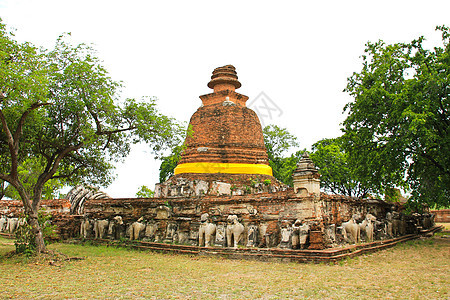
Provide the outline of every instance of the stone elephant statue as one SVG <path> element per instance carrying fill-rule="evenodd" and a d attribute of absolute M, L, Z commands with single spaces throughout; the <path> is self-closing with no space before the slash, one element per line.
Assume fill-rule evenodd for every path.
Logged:
<path fill-rule="evenodd" d="M 233 243 L 233 248 L 237 248 L 237 246 L 241 238 L 244 231 L 244 227 L 240 222 L 239 224 L 238 217 L 235 215 L 229 215 L 227 219 L 226 235 L 227 239 L 227 247 L 231 247 Z"/>
<path fill-rule="evenodd" d="M 393 235 L 396 236 L 402 236 L 406 234 L 406 223 L 405 218 L 402 213 L 394 212 L 393 215 L 392 227 Z"/>
<path fill-rule="evenodd" d="M 94 224 L 94 228 L 95 238 L 103 239 L 104 238 L 109 225 L 109 221 L 107 220 L 95 220 Z"/>
<path fill-rule="evenodd" d="M 10 217 L 12 218 L 8 218 L 6 230 L 6 232 L 13 234 L 17 228 L 19 224 L 19 220 L 18 218 Z"/>
<path fill-rule="evenodd" d="M 91 222 L 88 218 L 84 218 L 81 220 L 80 231 L 80 236 L 85 239 L 89 237 L 91 231 L 93 226 L 92 226 Z"/>
<path fill-rule="evenodd" d="M 210 214 L 206 213 L 201 215 L 201 223 L 199 229 L 199 246 L 202 246 L 209 247 L 216 233 L 216 225 L 212 223 L 209 222 L 209 215 Z"/>
<path fill-rule="evenodd" d="M 0 219 L 0 232 L 2 232 L 6 231 L 7 222 L 8 222 L 7 218 L 4 216 L 3 215 Z"/>
<path fill-rule="evenodd" d="M 371 214 L 367 214 L 364 220 L 359 224 L 360 230 L 360 232 L 364 232 L 366 237 L 367 242 L 372 242 L 374 238 L 374 226 L 376 221 L 376 217 Z"/>
<path fill-rule="evenodd" d="M 130 240 L 138 240 L 140 237 L 141 232 L 145 232 L 146 225 L 143 223 L 141 222 L 145 219 L 142 217 L 135 221 L 137 222 L 132 223 L 130 233 Z"/>
<path fill-rule="evenodd" d="M 360 228 L 359 224 L 357 224 L 356 219 L 358 216 L 353 214 L 352 219 L 351 219 L 347 222 L 342 223 L 342 232 L 345 240 L 352 243 L 358 243 L 360 240 Z"/>
<path fill-rule="evenodd" d="M 120 216 L 115 216 L 110 224 L 110 233 L 109 233 L 112 239 L 119 240 L 122 235 L 122 227 L 124 223 L 122 217 Z"/>

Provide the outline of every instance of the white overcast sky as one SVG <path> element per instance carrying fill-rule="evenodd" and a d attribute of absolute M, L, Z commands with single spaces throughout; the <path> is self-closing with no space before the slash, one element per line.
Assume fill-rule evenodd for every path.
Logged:
<path fill-rule="evenodd" d="M 434 30 L 436 25 L 450 25 L 450 0 L 406 1 L 401 0 L 355 1 L 183 1 L 46 0 L 0 0 L 0 16 L 8 26 L 16 29 L 16 39 L 51 49 L 60 33 L 71 32 L 74 43 L 93 43 L 113 79 L 124 81 L 123 97 L 156 96 L 163 113 L 186 123 L 201 103 L 198 97 L 211 91 L 206 85 L 214 68 L 228 64 L 235 65 L 242 86 L 237 92 L 249 96 L 256 106 L 270 99 L 279 111 L 263 120 L 265 125 L 272 123 L 286 128 L 298 137 L 301 148 L 308 148 L 321 138 L 340 136 L 340 123 L 344 120 L 343 107 L 351 98 L 342 92 L 350 75 L 361 68 L 361 57 L 366 41 L 407 42 L 424 34 L 431 46 L 440 42 L 440 35 Z M 137 146 L 123 164 L 117 166 L 117 180 L 106 191 L 113 197 L 133 197 L 141 184 L 153 188 L 158 179 L 159 161 L 155 161 L 144 146 Z M 262 91 L 266 96 L 255 100 Z"/>

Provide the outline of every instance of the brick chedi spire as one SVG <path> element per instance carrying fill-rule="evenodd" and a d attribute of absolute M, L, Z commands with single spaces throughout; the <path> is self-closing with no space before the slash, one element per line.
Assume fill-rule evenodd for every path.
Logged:
<path fill-rule="evenodd" d="M 203 104 L 192 116 L 189 124 L 193 133 L 186 138 L 186 148 L 182 155 L 179 163 L 175 170 L 175 174 L 196 173 L 211 174 L 215 173 L 272 175 L 272 170 L 269 165 L 260 122 L 255 112 L 246 107 L 247 96 L 240 94 L 234 91 L 241 86 L 234 67 L 229 65 L 215 69 L 208 85 L 215 92 L 200 96 Z"/>

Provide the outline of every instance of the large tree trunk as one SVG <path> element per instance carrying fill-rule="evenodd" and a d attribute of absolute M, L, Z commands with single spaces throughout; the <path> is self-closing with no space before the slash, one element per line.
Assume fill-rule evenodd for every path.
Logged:
<path fill-rule="evenodd" d="M 24 205 L 24 212 L 27 217 L 28 221 L 28 225 L 30 225 L 35 240 L 36 250 L 37 253 L 41 253 L 46 251 L 45 243 L 44 242 L 42 229 L 38 221 L 38 213 L 40 205 L 40 201 L 42 186 L 37 183 L 34 190 L 33 201 L 30 201 L 27 194 L 24 189 L 20 184 L 18 190 L 22 197 L 22 201 Z"/>
<path fill-rule="evenodd" d="M 28 223 L 32 228 L 32 231 L 35 238 L 36 250 L 37 253 L 41 253 L 46 251 L 45 243 L 44 242 L 42 229 L 38 221 L 38 213 L 33 211 L 33 213 L 29 214 Z"/>

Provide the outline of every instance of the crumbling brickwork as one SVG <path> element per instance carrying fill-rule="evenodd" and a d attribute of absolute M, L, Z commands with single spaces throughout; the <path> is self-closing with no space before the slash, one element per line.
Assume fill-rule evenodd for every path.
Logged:
<path fill-rule="evenodd" d="M 246 245 L 253 245 L 257 247 L 276 247 L 280 244 L 283 232 L 282 223 L 292 226 L 295 220 L 300 219 L 311 225 L 311 232 L 309 244 L 312 249 L 322 249 L 330 246 L 328 241 L 324 238 L 325 228 L 333 224 L 340 225 L 343 221 L 347 221 L 354 214 L 365 215 L 369 213 L 376 214 L 379 219 L 383 218 L 390 206 L 382 201 L 362 200 L 341 196 L 331 196 L 323 194 L 319 197 L 313 196 L 299 196 L 290 189 L 273 193 L 263 193 L 243 195 L 231 195 L 192 197 L 178 197 L 143 199 L 117 199 L 89 200 L 85 206 L 85 216 L 91 220 L 98 219 L 111 220 L 116 216 L 122 216 L 123 222 L 129 226 L 142 217 L 143 222 L 156 228 L 152 236 L 148 236 L 149 240 L 170 240 L 172 242 L 198 245 L 198 231 L 202 214 L 207 213 L 211 221 L 220 229 L 226 228 L 228 215 L 236 215 L 240 223 L 244 224 L 245 234 L 239 244 Z M 251 227 L 257 228 L 258 234 L 253 237 L 247 234 Z M 169 227 L 174 230 L 168 239 L 167 234 Z M 249 241 L 252 237 L 257 241 Z"/>
<path fill-rule="evenodd" d="M 187 147 L 183 153 L 179 164 L 198 163 L 212 163 L 225 164 L 229 163 L 240 164 L 256 164 L 269 165 L 260 122 L 255 112 L 245 106 L 248 97 L 235 92 L 241 85 L 237 78 L 234 66 L 229 65 L 215 69 L 208 85 L 214 92 L 200 97 L 204 104 L 191 116 L 190 125 L 193 134 L 187 136 L 186 141 Z M 195 172 L 212 173 L 207 170 Z"/>
<path fill-rule="evenodd" d="M 52 216 L 51 217 L 50 221 L 52 225 L 56 225 L 56 234 L 58 238 L 65 239 L 79 236 L 81 216 L 71 215 L 70 212 L 71 205 L 69 200 L 65 199 L 54 199 L 52 200 L 43 200 L 41 204 L 41 211 Z M 23 205 L 21 201 L 13 200 L 0 200 L 0 216 L 6 218 L 22 218 L 24 215 Z"/>

